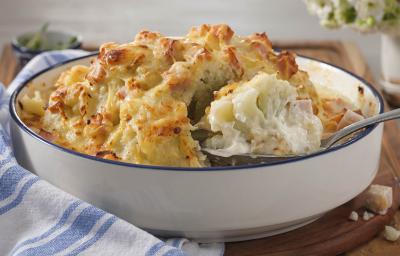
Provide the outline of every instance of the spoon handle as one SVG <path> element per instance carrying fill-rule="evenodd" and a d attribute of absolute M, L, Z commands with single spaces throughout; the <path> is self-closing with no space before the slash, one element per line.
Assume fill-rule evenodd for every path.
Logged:
<path fill-rule="evenodd" d="M 378 115 L 367 118 L 347 126 L 344 128 L 340 130 L 330 137 L 326 139 L 322 146 L 325 148 L 329 148 L 330 147 L 339 140 L 354 132 L 371 125 L 390 120 L 400 118 L 400 108 L 398 109 L 392 110 Z"/>

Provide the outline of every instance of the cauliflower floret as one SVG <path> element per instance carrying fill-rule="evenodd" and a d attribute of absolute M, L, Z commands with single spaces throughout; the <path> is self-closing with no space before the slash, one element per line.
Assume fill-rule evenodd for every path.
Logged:
<path fill-rule="evenodd" d="M 243 83 L 238 86 L 230 93 L 212 102 L 207 118 L 212 132 L 218 133 L 205 141 L 205 146 L 215 154 L 227 156 L 246 153 L 283 155 L 288 154 L 302 154 L 319 150 L 323 128 L 320 119 L 313 114 L 311 100 L 297 100 L 297 89 L 287 81 L 277 79 L 276 75 L 270 75 L 262 72 L 248 82 Z"/>

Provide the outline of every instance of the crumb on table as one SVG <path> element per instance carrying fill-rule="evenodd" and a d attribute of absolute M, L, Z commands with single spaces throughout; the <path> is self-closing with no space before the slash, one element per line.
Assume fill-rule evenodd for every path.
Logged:
<path fill-rule="evenodd" d="M 392 187 L 374 184 L 370 186 L 366 193 L 366 200 L 365 207 L 369 210 L 377 214 L 383 215 L 387 213 L 387 211 L 392 205 L 393 198 L 393 194 Z"/>
<path fill-rule="evenodd" d="M 386 240 L 393 242 L 397 241 L 399 239 L 400 235 L 400 231 L 395 228 L 391 226 L 385 226 L 385 230 L 384 230 L 383 234 Z"/>
<path fill-rule="evenodd" d="M 352 211 L 349 216 L 349 218 L 348 216 L 349 220 L 356 221 L 358 221 L 359 217 L 358 213 L 356 211 Z"/>
<path fill-rule="evenodd" d="M 368 221 L 369 220 L 375 216 L 374 214 L 367 211 L 366 210 L 363 214 L 363 219 L 364 221 Z"/>

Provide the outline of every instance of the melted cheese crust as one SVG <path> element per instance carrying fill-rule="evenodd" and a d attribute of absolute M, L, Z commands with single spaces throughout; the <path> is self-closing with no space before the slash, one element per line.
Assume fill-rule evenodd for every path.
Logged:
<path fill-rule="evenodd" d="M 203 119 L 211 102 L 231 92 L 236 83 L 250 80 L 259 73 L 275 74 L 278 79 L 287 81 L 297 91 L 297 99 L 311 99 L 314 113 L 325 118 L 323 106 L 315 90 L 306 73 L 298 69 L 294 54 L 287 52 L 275 53 L 266 34 L 254 34 L 246 37 L 236 36 L 228 25 L 202 25 L 192 28 L 186 36 L 178 39 L 165 37 L 155 32 L 143 31 L 136 35 L 134 41 L 126 44 L 106 43 L 101 46 L 97 58 L 93 59 L 89 67 L 78 65 L 62 73 L 52 88 L 50 93 L 37 92 L 19 100 L 21 107 L 20 115 L 25 123 L 45 138 L 67 148 L 99 157 L 141 164 L 167 166 L 200 167 L 208 164 L 205 157 L 201 152 L 199 143 L 191 137 L 192 126 Z"/>

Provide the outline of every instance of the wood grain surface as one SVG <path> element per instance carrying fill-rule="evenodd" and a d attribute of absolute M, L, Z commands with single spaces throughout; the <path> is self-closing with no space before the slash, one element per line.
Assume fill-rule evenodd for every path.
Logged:
<path fill-rule="evenodd" d="M 363 214 L 364 194 L 360 195 L 351 201 L 331 211 L 318 220 L 302 228 L 283 234 L 261 239 L 226 244 L 225 255 L 229 256 L 264 255 L 268 256 L 311 255 L 336 255 L 344 253 L 353 256 L 392 255 L 400 255 L 400 243 L 391 243 L 383 239 L 380 234 L 385 225 L 393 222 L 393 215 L 400 221 L 399 202 L 400 204 L 398 181 L 396 177 L 400 177 L 400 142 L 398 138 L 399 130 L 395 121 L 385 123 L 380 166 L 378 173 L 373 183 L 392 186 L 394 190 L 394 205 L 385 216 L 376 216 L 367 222 L 361 219 L 356 222 L 349 221 L 348 217 L 351 211 L 356 210 L 359 214 Z M 374 85 L 374 80 L 369 68 L 359 50 L 354 44 L 331 41 L 320 41 L 318 42 L 275 42 L 276 48 L 289 49 L 302 55 L 311 57 L 328 62 L 346 69 L 362 77 Z M 10 47 L 5 46 L 0 61 L 0 81 L 7 85 L 15 75 L 18 67 Z M 400 223 L 393 223 L 398 226 Z"/>

